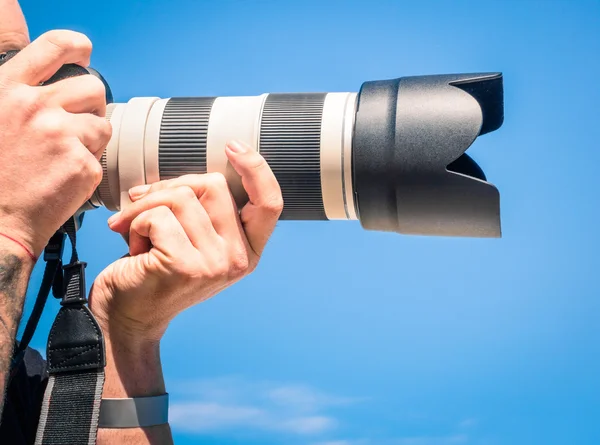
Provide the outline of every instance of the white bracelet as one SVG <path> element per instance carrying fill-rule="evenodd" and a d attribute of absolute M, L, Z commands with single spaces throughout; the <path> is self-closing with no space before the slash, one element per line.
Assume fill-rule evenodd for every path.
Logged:
<path fill-rule="evenodd" d="M 120 399 L 102 399 L 100 408 L 99 419 L 99 428 L 134 428 L 161 425 L 168 423 L 168 394 L 164 394 L 157 396 L 128 398 Z"/>

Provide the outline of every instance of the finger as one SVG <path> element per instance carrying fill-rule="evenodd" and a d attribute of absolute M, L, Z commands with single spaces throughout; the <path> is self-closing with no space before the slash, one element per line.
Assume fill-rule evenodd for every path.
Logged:
<path fill-rule="evenodd" d="M 105 86 L 101 80 L 95 76 L 91 75 L 82 75 L 61 80 L 55 83 L 40 88 L 44 97 L 47 98 L 44 102 L 50 106 L 60 107 L 71 113 L 89 113 L 101 117 L 105 117 L 106 113 L 106 90 Z"/>
<path fill-rule="evenodd" d="M 239 218 L 235 201 L 228 187 L 225 177 L 219 173 L 209 173 L 207 174 L 192 174 L 157 182 L 149 186 L 141 186 L 129 190 L 130 198 L 134 201 L 155 192 L 184 186 L 192 189 L 206 210 L 217 233 L 225 239 L 241 238 L 242 228 Z"/>
<path fill-rule="evenodd" d="M 91 41 L 83 34 L 71 31 L 60 31 L 48 31 L 35 40 L 2 66 L 2 74 L 4 78 L 10 81 L 36 86 L 48 79 L 58 71 L 64 64 L 77 64 L 85 67 L 89 66 L 92 47 Z"/>
<path fill-rule="evenodd" d="M 17 0 L 0 0 L 0 11 L 3 11 L 0 15 L 0 53 L 12 50 L 20 50 L 29 44 L 29 34 L 25 19 L 19 4 Z"/>
<path fill-rule="evenodd" d="M 108 220 L 111 230 L 122 233 L 127 231 L 136 217 L 140 214 L 153 208 L 163 206 L 168 208 L 176 216 L 193 246 L 198 249 L 207 247 L 216 242 L 217 236 L 208 214 L 191 188 L 187 187 L 178 187 L 173 189 L 161 190 L 149 195 L 125 208 L 116 219 Z"/>
<path fill-rule="evenodd" d="M 70 114 L 68 118 L 71 122 L 71 126 L 74 130 L 82 144 L 99 160 L 112 136 L 112 127 L 109 121 L 102 117 L 95 116 L 91 114 Z"/>
<path fill-rule="evenodd" d="M 127 236 L 127 241 L 129 248 L 129 255 L 134 256 L 142 254 L 147 253 L 151 250 L 152 246 L 150 239 L 146 237 L 141 235 L 133 229 L 133 223 Z"/>
<path fill-rule="evenodd" d="M 270 167 L 261 155 L 246 145 L 239 142 L 231 142 L 226 145 L 226 154 L 233 167 L 241 177 L 243 186 L 248 195 L 249 201 L 241 211 L 241 220 L 250 245 L 256 254 L 260 256 L 275 227 L 283 208 L 283 201 L 280 187 Z"/>
<path fill-rule="evenodd" d="M 136 216 L 131 225 L 130 230 L 130 240 L 133 240 L 134 245 L 138 247 L 142 243 L 149 243 L 160 252 L 168 258 L 173 258 L 198 254 L 197 250 L 193 247 L 180 222 L 171 210 L 165 206 L 159 206 L 147 210 Z"/>

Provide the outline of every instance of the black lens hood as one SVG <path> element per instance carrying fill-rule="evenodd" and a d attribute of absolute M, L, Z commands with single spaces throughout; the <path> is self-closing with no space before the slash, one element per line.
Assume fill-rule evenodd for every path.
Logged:
<path fill-rule="evenodd" d="M 359 91 L 352 150 L 353 180 L 356 206 L 362 226 L 368 230 L 391 231 L 405 234 L 476 237 L 501 237 L 499 193 L 495 186 L 488 182 L 480 167 L 464 153 L 478 136 L 498 129 L 504 121 L 502 73 L 484 73 L 410 77 L 389 80 L 365 82 Z"/>

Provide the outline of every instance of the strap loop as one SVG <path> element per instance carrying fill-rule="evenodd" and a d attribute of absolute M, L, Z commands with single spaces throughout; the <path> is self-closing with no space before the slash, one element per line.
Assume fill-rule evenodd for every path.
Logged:
<path fill-rule="evenodd" d="M 63 267 L 64 275 L 64 281 L 65 285 L 61 303 L 62 306 L 69 305 L 85 305 L 88 301 L 85 294 L 85 269 L 88 263 L 77 261 Z"/>

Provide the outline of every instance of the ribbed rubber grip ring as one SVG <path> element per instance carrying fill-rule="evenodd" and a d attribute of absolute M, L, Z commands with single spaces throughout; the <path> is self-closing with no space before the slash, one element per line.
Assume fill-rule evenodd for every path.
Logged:
<path fill-rule="evenodd" d="M 97 188 L 95 193 L 99 201 L 99 204 L 103 205 L 107 207 L 113 207 L 114 205 L 113 198 L 110 192 L 109 183 L 108 169 L 107 164 L 107 154 L 106 149 L 101 156 L 100 162 L 102 169 L 103 174 L 101 182 Z M 106 112 L 105 119 L 110 122 L 111 117 L 115 107 L 108 106 Z"/>
<path fill-rule="evenodd" d="M 326 220 L 321 187 L 320 152 L 322 115 L 326 92 L 325 93 L 269 94 L 266 99 L 261 120 L 259 150 L 273 171 L 281 187 L 284 203 L 284 207 L 280 220 Z"/>
<path fill-rule="evenodd" d="M 180 98 L 171 98 L 166 105 L 161 124 L 159 144 L 159 172 L 161 180 L 174 178 L 187 174 L 195 174 L 206 173 L 207 169 L 206 158 L 208 125 L 210 114 L 215 97 L 184 97 Z"/>

